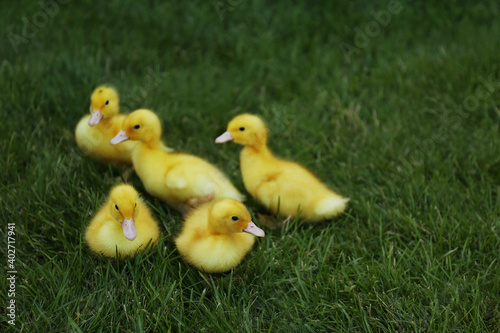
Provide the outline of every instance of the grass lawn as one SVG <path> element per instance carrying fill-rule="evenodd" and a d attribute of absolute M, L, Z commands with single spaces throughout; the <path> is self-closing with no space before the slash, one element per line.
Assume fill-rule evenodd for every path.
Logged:
<path fill-rule="evenodd" d="M 42 9 L 38 1 L 9 3 L 0 13 L 0 103 L 1 121 L 0 196 L 2 280 L 0 284 L 2 332 L 85 332 L 194 332 L 498 332 L 500 328 L 500 26 L 498 1 L 425 3 L 414 1 L 231 1 L 227 0 L 176 2 L 118 0 L 105 2 L 52 0 Z M 232 117 L 245 111 L 261 115 L 270 126 L 270 147 L 276 154 L 302 163 L 341 194 L 351 198 L 347 212 L 334 220 L 312 225 L 294 219 L 287 228 L 268 229 L 259 221 L 258 214 L 267 212 L 253 199 L 246 203 L 265 234 L 237 268 L 226 274 L 203 275 L 182 261 L 173 242 L 181 227 L 182 215 L 146 193 L 136 174 L 128 180 L 140 191 L 161 224 L 162 237 L 158 247 L 131 260 L 115 262 L 93 255 L 83 240 L 84 228 L 114 184 L 121 182 L 122 169 L 94 161 L 77 149 L 73 131 L 79 119 L 88 113 L 91 90 L 103 83 L 113 84 L 121 94 L 121 110 L 128 112 L 141 107 L 155 110 L 163 121 L 164 139 L 171 147 L 203 157 L 222 168 L 243 192 L 238 155 L 241 147 L 235 144 L 215 145 L 214 141 Z M 7 222 L 15 225 L 15 295 L 10 295 Z M 15 300 L 15 326 L 8 324 L 8 303 Z"/>

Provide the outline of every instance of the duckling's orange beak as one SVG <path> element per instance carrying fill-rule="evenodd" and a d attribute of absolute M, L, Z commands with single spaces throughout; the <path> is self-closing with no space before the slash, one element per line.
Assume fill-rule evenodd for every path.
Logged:
<path fill-rule="evenodd" d="M 131 138 L 127 136 L 125 131 L 123 130 L 122 130 L 114 137 L 110 140 L 110 144 L 113 145 L 117 144 L 119 143 L 130 139 Z"/>
<path fill-rule="evenodd" d="M 215 143 L 222 143 L 234 140 L 234 138 L 232 136 L 230 131 L 227 131 L 215 139 Z"/>
<path fill-rule="evenodd" d="M 134 219 L 132 218 L 128 219 L 124 219 L 122 223 L 122 227 L 124 236 L 131 241 L 132 241 L 136 238 L 137 234 L 137 232 Z"/>
<path fill-rule="evenodd" d="M 88 122 L 89 126 L 91 126 L 91 127 L 96 125 L 99 123 L 103 116 L 100 110 L 101 109 L 96 109 L 92 111 L 91 116 Z"/>
<path fill-rule="evenodd" d="M 256 226 L 256 224 L 251 221 L 249 222 L 248 222 L 247 226 L 243 231 L 254 235 L 259 237 L 263 237 L 265 236 L 265 232 L 261 229 Z"/>

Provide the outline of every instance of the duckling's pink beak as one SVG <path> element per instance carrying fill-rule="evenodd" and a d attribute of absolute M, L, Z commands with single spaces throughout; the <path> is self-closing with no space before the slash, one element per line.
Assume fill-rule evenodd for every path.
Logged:
<path fill-rule="evenodd" d="M 110 144 L 113 145 L 114 145 L 119 143 L 131 139 L 125 134 L 127 133 L 123 130 L 122 130 L 114 137 L 110 140 Z"/>
<path fill-rule="evenodd" d="M 243 231 L 254 235 L 259 237 L 263 237 L 265 236 L 265 232 L 261 229 L 256 226 L 256 224 L 251 221 L 249 222 L 248 222 L 247 226 Z"/>
<path fill-rule="evenodd" d="M 222 143 L 234 140 L 232 136 L 230 131 L 227 131 L 215 139 L 215 143 Z"/>
<path fill-rule="evenodd" d="M 97 109 L 92 111 L 91 116 L 88 122 L 89 126 L 91 126 L 91 127 L 96 125 L 99 123 L 103 116 L 100 110 L 101 109 Z"/>
<path fill-rule="evenodd" d="M 124 236 L 131 241 L 132 241 L 136 238 L 137 234 L 137 232 L 134 219 L 132 218 L 128 219 L 124 219 L 122 223 L 122 227 Z"/>

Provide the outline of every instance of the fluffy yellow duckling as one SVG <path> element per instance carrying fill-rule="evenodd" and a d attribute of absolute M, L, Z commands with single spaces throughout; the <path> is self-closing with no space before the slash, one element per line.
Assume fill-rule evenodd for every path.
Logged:
<path fill-rule="evenodd" d="M 233 199 L 220 199 L 200 206 L 189 214 L 184 223 L 183 229 L 175 241 L 178 250 L 186 261 L 200 270 L 209 273 L 218 273 L 227 271 L 237 266 L 252 247 L 255 241 L 255 236 L 264 237 L 265 233 L 252 222 L 250 214 L 242 203 Z"/>
<path fill-rule="evenodd" d="M 333 217 L 343 212 L 349 199 L 344 198 L 331 190 L 317 179 L 312 173 L 296 163 L 275 157 L 267 146 L 267 127 L 260 117 L 249 114 L 243 114 L 236 117 L 228 124 L 227 131 L 217 138 L 215 142 L 220 143 L 231 141 L 241 144 L 245 146 L 240 155 L 240 163 L 243 180 L 248 192 L 270 210 L 286 216 L 295 216 L 300 209 L 302 218 L 308 221 L 314 222 Z"/>
<path fill-rule="evenodd" d="M 137 140 L 139 143 L 133 152 L 132 159 L 135 170 L 142 181 L 146 190 L 152 195 L 160 198 L 172 206 L 181 210 L 195 207 L 202 203 L 221 198 L 232 198 L 240 201 L 244 200 L 244 196 L 237 190 L 220 170 L 201 158 L 191 155 L 179 153 L 170 153 L 159 147 L 161 132 L 160 120 L 154 112 L 143 109 L 132 112 L 125 120 L 121 130 L 111 141 L 112 145 L 127 140 Z"/>
<path fill-rule="evenodd" d="M 127 115 L 119 114 L 119 97 L 117 92 L 114 88 L 107 86 L 98 86 L 91 95 L 91 105 L 90 110 L 91 114 L 82 118 L 77 125 L 75 131 L 75 136 L 77 144 L 82 151 L 94 158 L 107 162 L 124 164 L 123 163 L 131 164 L 131 154 L 135 143 L 131 142 L 118 146 L 113 146 L 108 143 L 120 130 L 122 123 Z"/>
<path fill-rule="evenodd" d="M 118 252 L 119 257 L 133 257 L 137 251 L 146 247 L 150 243 L 152 247 L 158 242 L 160 235 L 158 224 L 151 214 L 149 209 L 139 196 L 136 190 L 131 185 L 121 184 L 112 188 L 108 199 L 88 225 L 85 234 L 85 238 L 91 250 L 107 257 L 116 258 L 116 253 Z"/>

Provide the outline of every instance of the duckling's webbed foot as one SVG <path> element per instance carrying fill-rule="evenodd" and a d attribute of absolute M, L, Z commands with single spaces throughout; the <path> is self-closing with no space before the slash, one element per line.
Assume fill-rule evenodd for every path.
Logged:
<path fill-rule="evenodd" d="M 131 166 L 124 166 L 122 169 L 123 171 L 121 176 L 124 181 L 127 182 L 129 178 L 134 171 L 135 170 L 133 165 Z"/>
<path fill-rule="evenodd" d="M 189 211 L 204 203 L 206 203 L 212 201 L 215 197 L 215 192 L 213 192 L 205 196 L 199 197 L 195 197 L 187 200 L 184 204 L 184 209 L 185 211 Z"/>
<path fill-rule="evenodd" d="M 286 230 L 287 229 L 290 222 L 294 217 L 290 215 L 286 218 L 287 219 L 282 220 L 278 217 L 274 215 L 272 215 L 262 214 L 258 213 L 259 219 L 259 225 L 262 225 L 269 229 L 274 230 L 280 228 L 284 230 Z"/>

